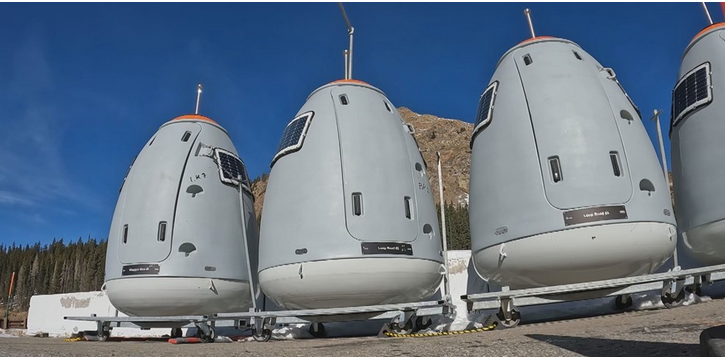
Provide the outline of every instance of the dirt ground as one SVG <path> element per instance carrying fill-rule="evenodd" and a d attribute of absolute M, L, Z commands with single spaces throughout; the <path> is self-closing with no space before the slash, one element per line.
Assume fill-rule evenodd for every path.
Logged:
<path fill-rule="evenodd" d="M 27 318 L 28 312 L 26 311 L 19 312 L 17 311 L 10 311 L 9 314 L 9 318 L 14 321 L 19 320 L 24 320 Z M 5 315 L 5 311 L 4 309 L 0 309 L 0 318 L 3 318 Z"/>
<path fill-rule="evenodd" d="M 593 357 L 614 356 L 699 356 L 699 335 L 703 329 L 725 323 L 725 300 L 719 299 L 698 304 L 671 309 L 647 310 L 552 322 L 528 324 L 511 329 L 457 335 L 419 338 L 392 338 L 368 337 L 317 339 L 262 342 L 240 342 L 186 345 L 174 345 L 164 342 L 68 342 L 60 339 L 26 337 L 12 338 L 0 338 L 0 356 L 42 356 L 46 357 L 63 356 L 203 356 L 349 356 L 354 357 L 387 356 L 583 356 Z"/>
<path fill-rule="evenodd" d="M 11 321 L 23 321 L 27 319 L 28 312 L 26 311 L 21 312 L 15 311 L 10 311 L 8 316 Z M 0 319 L 4 318 L 5 314 L 5 310 L 4 309 L 0 309 Z"/>

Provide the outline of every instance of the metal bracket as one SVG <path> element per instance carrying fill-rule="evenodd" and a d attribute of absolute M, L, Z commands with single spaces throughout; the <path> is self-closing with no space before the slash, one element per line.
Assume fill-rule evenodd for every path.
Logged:
<path fill-rule="evenodd" d="M 512 298 L 501 298 L 500 301 L 500 308 L 505 320 L 508 321 L 512 321 L 513 319 L 514 302 Z"/>

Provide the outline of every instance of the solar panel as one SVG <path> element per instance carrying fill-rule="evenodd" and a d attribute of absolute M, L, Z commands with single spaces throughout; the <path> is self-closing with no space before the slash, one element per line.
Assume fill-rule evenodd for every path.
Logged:
<path fill-rule="evenodd" d="M 489 124 L 492 118 L 492 114 L 494 101 L 496 94 L 498 84 L 498 80 L 489 85 L 481 96 L 479 103 L 477 117 L 473 133 L 473 137 L 484 127 Z"/>
<path fill-rule="evenodd" d="M 221 181 L 227 183 L 237 185 L 241 183 L 243 185 L 249 186 L 249 180 L 244 163 L 235 155 L 232 153 L 222 149 L 216 148 L 215 151 L 217 162 L 219 168 Z"/>
<path fill-rule="evenodd" d="M 689 72 L 678 82 L 673 91 L 672 119 L 673 126 L 689 113 L 700 107 L 705 105 L 712 101 L 712 94 L 710 72 L 710 63 L 707 62 L 700 65 Z"/>
<path fill-rule="evenodd" d="M 272 161 L 270 168 L 280 158 L 285 155 L 296 151 L 301 148 L 314 113 L 310 111 L 302 114 L 293 119 L 287 126 L 284 131 L 275 156 Z"/>

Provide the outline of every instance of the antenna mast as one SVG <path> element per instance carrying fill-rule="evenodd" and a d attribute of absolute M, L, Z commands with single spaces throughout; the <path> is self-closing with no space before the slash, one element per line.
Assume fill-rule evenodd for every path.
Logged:
<path fill-rule="evenodd" d="M 534 38 L 536 37 L 535 34 L 532 22 L 531 15 L 531 10 L 527 8 L 524 11 L 525 16 L 527 17 L 529 28 L 531 33 L 531 37 Z"/>
<path fill-rule="evenodd" d="M 707 17 L 710 24 L 711 26 L 713 23 L 713 21 L 711 16 L 708 10 L 707 6 L 705 2 L 703 2 L 701 3 L 705 12 Z"/>
<path fill-rule="evenodd" d="M 670 194 L 672 200 L 671 193 L 672 191 L 670 190 L 671 184 L 669 174 L 663 139 L 659 117 L 663 110 L 653 110 L 653 115 L 652 119 L 656 122 L 656 127 L 658 138 L 660 153 L 661 160 L 666 183 L 667 185 L 667 189 Z M 679 265 L 677 247 L 675 249 L 673 256 L 673 270 L 677 269 Z"/>
<path fill-rule="evenodd" d="M 345 79 L 352 79 L 353 47 L 353 40 L 354 28 L 351 24 L 347 16 L 346 12 L 342 3 L 338 3 L 338 4 L 342 12 L 343 17 L 346 23 L 348 29 L 349 39 L 349 48 L 346 52 L 345 61 Z"/>
<path fill-rule="evenodd" d="M 349 64 L 349 50 L 347 49 L 345 49 L 343 53 L 344 53 L 344 62 L 345 60 L 344 69 L 345 73 L 344 78 L 346 79 L 350 79 L 348 78 Z"/>
<path fill-rule="evenodd" d="M 199 114 L 200 99 L 202 92 L 202 85 L 200 84 L 198 84 L 197 89 L 197 94 L 196 103 L 195 114 Z"/>

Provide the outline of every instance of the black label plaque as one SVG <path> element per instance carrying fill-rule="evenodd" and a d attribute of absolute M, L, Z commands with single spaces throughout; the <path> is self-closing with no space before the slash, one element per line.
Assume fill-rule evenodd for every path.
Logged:
<path fill-rule="evenodd" d="M 584 223 L 607 220 L 626 219 L 628 218 L 625 206 L 605 206 L 568 211 L 563 213 L 564 221 L 566 226 Z"/>
<path fill-rule="evenodd" d="M 135 275 L 158 275 L 160 271 L 160 266 L 157 264 L 138 264 L 132 265 L 123 266 L 122 271 L 122 276 Z"/>
<path fill-rule="evenodd" d="M 413 250 L 411 244 L 403 243 L 397 243 L 389 242 L 391 243 L 377 242 L 366 242 L 361 244 L 362 254 L 365 255 L 386 254 L 403 255 L 413 255 Z"/>

